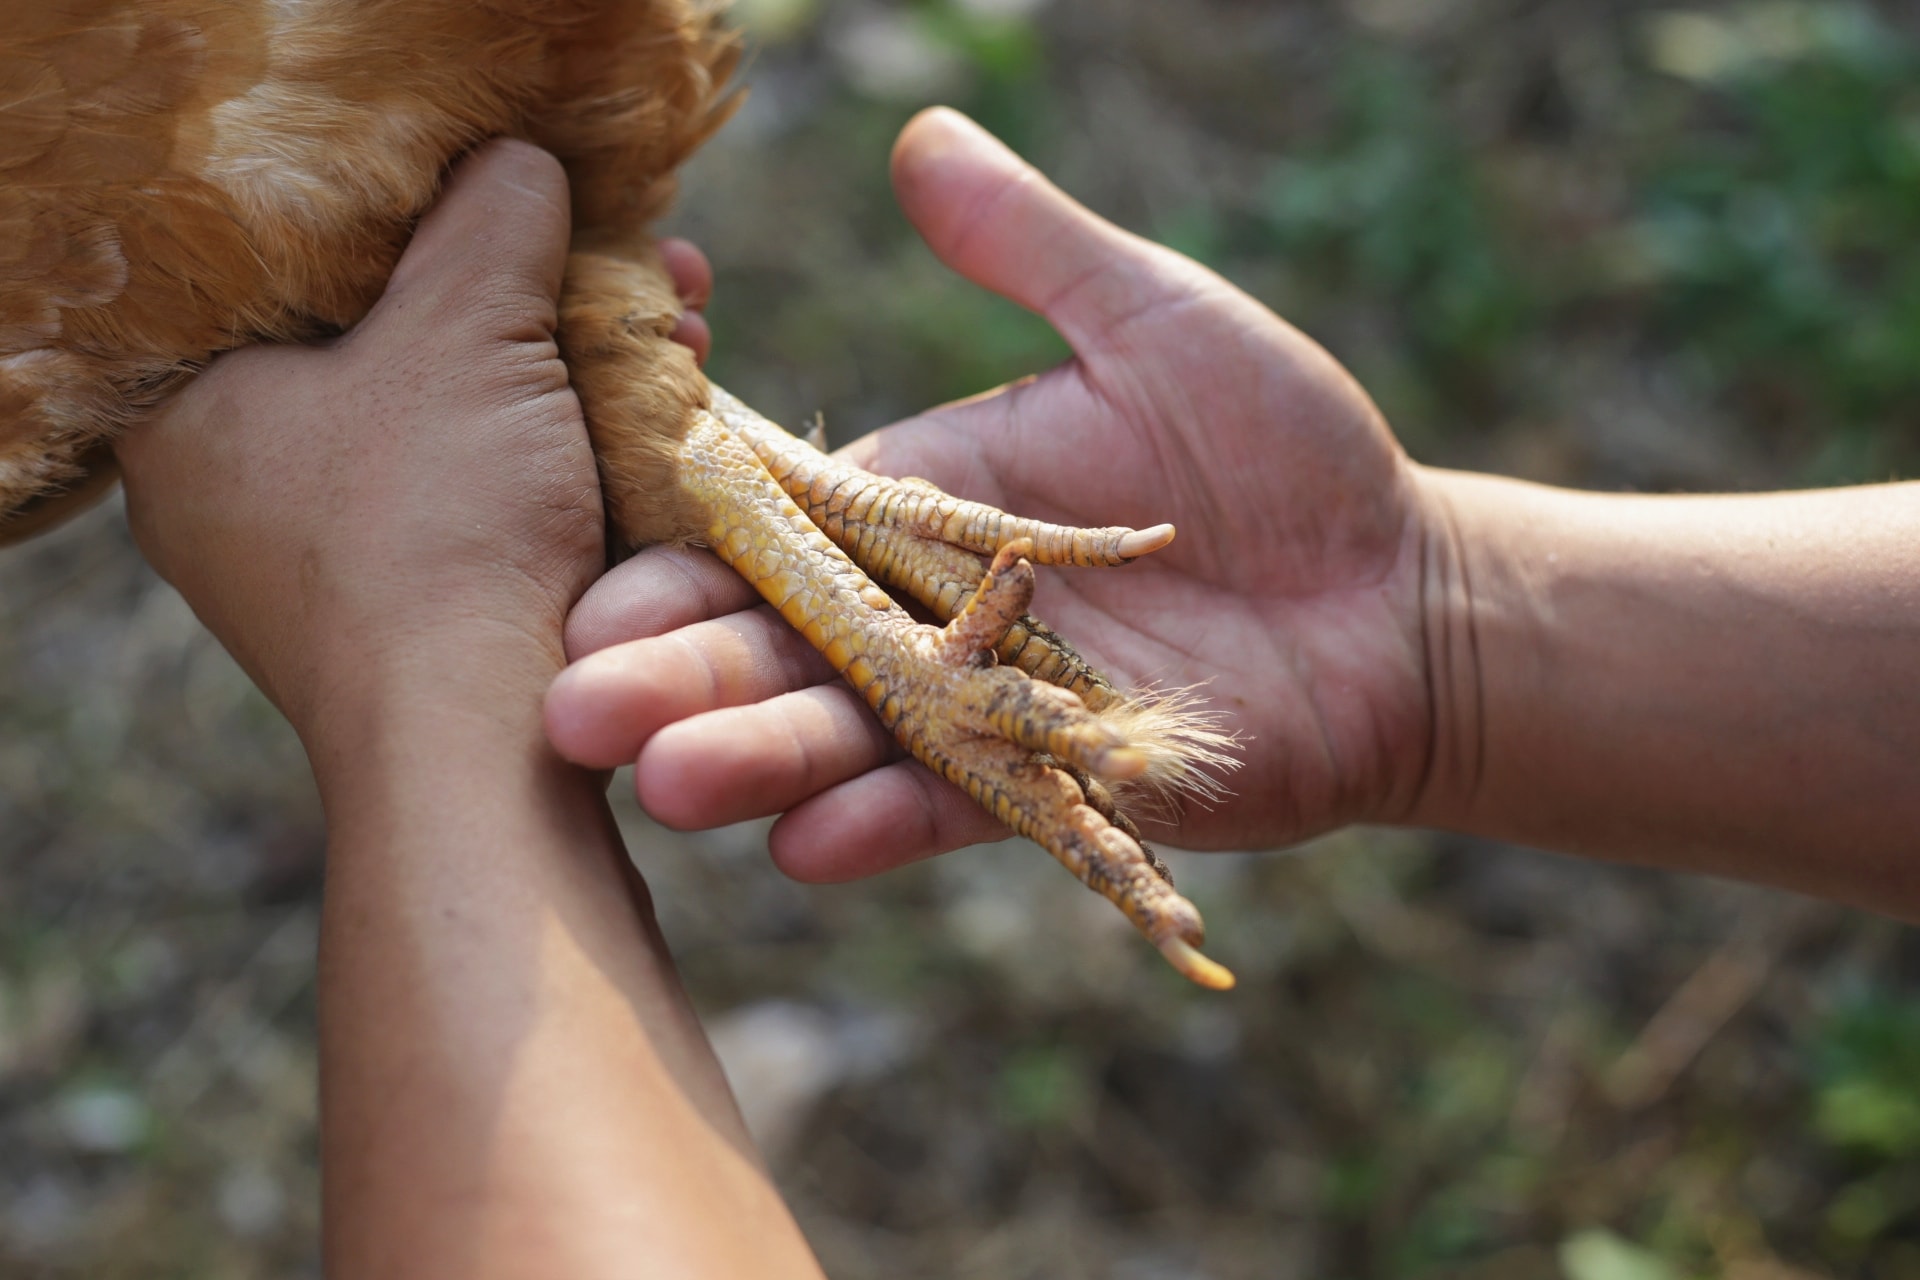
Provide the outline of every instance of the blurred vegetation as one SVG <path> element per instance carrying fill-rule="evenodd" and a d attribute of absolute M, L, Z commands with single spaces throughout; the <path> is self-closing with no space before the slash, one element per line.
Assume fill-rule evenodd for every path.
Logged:
<path fill-rule="evenodd" d="M 1178 867 L 1244 986 L 1224 999 L 1182 987 L 1112 914 L 1026 846 L 981 849 L 853 887 L 802 889 L 766 867 L 759 828 L 678 837 L 626 806 L 622 818 L 693 988 L 809 1234 L 836 1277 L 1770 1280 L 1920 1278 L 1920 940 L 1901 926 L 1782 896 L 1411 833 L 1348 832 L 1301 854 L 1185 858 Z M 792 422 L 823 409 L 837 439 L 1048 365 L 1067 353 L 1041 322 L 952 278 L 920 248 L 887 194 L 884 159 L 898 125 L 929 101 L 963 105 L 1102 213 L 1203 259 L 1321 340 L 1357 371 L 1419 457 L 1564 483 L 1645 490 L 1792 486 L 1913 474 L 1920 410 L 1920 15 L 1896 3 L 1649 4 L 1575 0 L 937 0 L 908 4 L 738 0 L 756 47 L 744 113 L 692 168 L 674 229 L 702 241 L 718 268 L 716 377 Z M 140 566 L 111 510 L 0 561 L 0 1273 L 10 1276 L 304 1276 L 316 1274 L 311 965 L 320 823 L 297 746 L 172 595 Z"/>

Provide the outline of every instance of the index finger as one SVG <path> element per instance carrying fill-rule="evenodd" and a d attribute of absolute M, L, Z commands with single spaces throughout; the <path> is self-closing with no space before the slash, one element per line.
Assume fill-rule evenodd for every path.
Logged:
<path fill-rule="evenodd" d="M 753 588 L 709 552 L 691 547 L 648 547 L 602 576 L 572 609 L 565 627 L 565 653 L 570 663 L 615 644 L 658 636 L 699 622 L 737 612 L 759 603 Z"/>

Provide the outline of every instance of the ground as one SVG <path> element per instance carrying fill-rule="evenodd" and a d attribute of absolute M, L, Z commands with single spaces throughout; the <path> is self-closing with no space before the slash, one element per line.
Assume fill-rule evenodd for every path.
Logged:
<path fill-rule="evenodd" d="M 767 866 L 759 827 L 689 837 L 658 830 L 624 800 L 621 818 L 686 972 L 805 1228 L 835 1277 L 1684 1279 L 1920 1276 L 1920 932 L 1774 893 L 1409 832 L 1351 832 L 1297 852 L 1178 858 L 1176 867 L 1243 985 L 1227 998 L 1185 987 L 1112 913 L 1034 849 L 1010 842 L 847 887 L 797 887 Z M 918 248 L 886 196 L 884 154 L 900 121 L 933 99 L 967 106 L 1102 212 L 1212 263 L 1350 362 L 1420 459 L 1604 489 L 1764 488 L 1915 475 L 1920 419 L 1920 27 L 1905 6 L 1485 0 L 976 0 L 908 5 L 742 0 L 756 43 L 748 108 L 692 169 L 675 229 L 701 240 L 718 267 L 716 376 L 790 422 L 822 409 L 836 439 L 1048 364 L 1063 350 L 1041 324 L 955 284 Z M 0 562 L 0 1271 L 25 1277 L 296 1277 L 317 1275 L 312 958 L 324 836 L 292 735 L 134 553 L 112 506 Z"/>

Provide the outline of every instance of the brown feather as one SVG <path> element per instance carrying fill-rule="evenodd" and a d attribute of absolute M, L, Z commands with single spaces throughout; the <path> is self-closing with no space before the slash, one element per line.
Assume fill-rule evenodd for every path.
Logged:
<path fill-rule="evenodd" d="M 671 493 L 670 452 L 648 436 L 676 438 L 706 391 L 689 358 L 667 341 L 678 307 L 643 230 L 672 200 L 674 169 L 727 118 L 724 83 L 739 54 L 711 7 L 684 0 L 321 0 L 280 7 L 256 0 L 58 0 L 31 8 L 0 40 L 0 542 L 23 532 L 29 506 L 40 528 L 65 487 L 79 485 L 104 441 L 157 404 L 217 351 L 251 341 L 297 339 L 347 328 L 367 312 L 453 159 L 488 136 L 521 135 L 554 151 L 570 171 L 580 244 L 597 246 L 570 268 L 564 338 L 577 350 L 620 349 L 619 373 L 584 372 L 580 388 L 607 470 L 616 517 L 631 538 L 688 537 L 699 514 L 684 502 L 644 503 L 642 493 Z"/>

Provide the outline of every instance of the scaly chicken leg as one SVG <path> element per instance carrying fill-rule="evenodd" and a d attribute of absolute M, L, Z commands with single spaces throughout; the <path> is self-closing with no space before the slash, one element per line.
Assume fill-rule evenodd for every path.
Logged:
<path fill-rule="evenodd" d="M 1214 989 L 1233 985 L 1231 973 L 1199 953 L 1204 926 L 1100 781 L 1177 780 L 1221 745 L 1200 717 L 1135 706 L 1027 611 L 1034 591 L 1034 562 L 1114 566 L 1167 545 L 1172 529 L 1074 529 L 1011 517 L 987 506 L 955 500 L 922 481 L 889 481 L 829 458 L 693 373 L 685 352 L 665 340 L 677 316 L 669 279 L 645 250 L 574 254 L 561 300 L 561 337 L 596 440 L 616 524 L 642 541 L 700 540 L 749 581 L 860 695 L 907 751 L 964 790 L 1012 829 L 1042 845 L 1087 885 L 1112 900 L 1184 975 Z M 913 593 L 948 623 L 941 628 L 917 623 L 868 573 Z M 657 429 L 638 436 L 620 424 L 645 414 Z M 677 412 L 686 422 L 677 440 L 656 425 Z M 659 404 L 663 386 L 689 397 L 683 406 Z"/>

